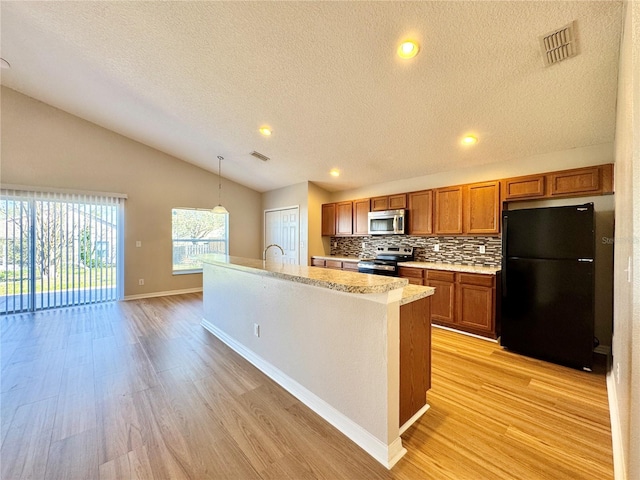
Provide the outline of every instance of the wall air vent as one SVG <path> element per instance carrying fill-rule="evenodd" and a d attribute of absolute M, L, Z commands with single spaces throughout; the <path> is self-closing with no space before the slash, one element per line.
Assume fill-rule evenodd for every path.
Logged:
<path fill-rule="evenodd" d="M 544 65 L 549 66 L 571 57 L 577 55 L 577 41 L 574 21 L 563 27 L 540 37 L 540 41 Z"/>
<path fill-rule="evenodd" d="M 270 158 L 256 151 L 254 151 L 250 154 L 253 156 L 264 162 L 266 162 L 270 160 Z"/>

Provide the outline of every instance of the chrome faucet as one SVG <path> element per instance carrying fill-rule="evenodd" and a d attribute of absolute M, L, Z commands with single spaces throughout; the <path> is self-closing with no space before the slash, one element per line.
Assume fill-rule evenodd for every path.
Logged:
<path fill-rule="evenodd" d="M 277 247 L 281 252 L 284 257 L 285 253 L 282 247 L 277 244 L 270 244 L 264 249 L 263 254 L 263 261 L 267 260 L 266 259 L 266 254 L 269 248 L 272 247 Z"/>

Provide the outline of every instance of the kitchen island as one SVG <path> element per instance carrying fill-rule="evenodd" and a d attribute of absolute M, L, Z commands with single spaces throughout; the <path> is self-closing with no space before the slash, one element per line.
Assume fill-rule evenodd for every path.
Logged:
<path fill-rule="evenodd" d="M 429 381 L 430 333 L 429 312 L 431 288 L 414 286 L 406 290 L 407 280 L 394 277 L 387 277 L 210 254 L 204 258 L 204 312 L 203 326 L 294 395 L 389 469 L 405 454 L 399 434 L 427 410 L 425 382 Z M 406 321 L 400 319 L 401 304 L 408 316 Z M 401 414 L 401 403 L 414 410 Z M 412 393 L 412 399 L 408 401 L 400 391 Z"/>

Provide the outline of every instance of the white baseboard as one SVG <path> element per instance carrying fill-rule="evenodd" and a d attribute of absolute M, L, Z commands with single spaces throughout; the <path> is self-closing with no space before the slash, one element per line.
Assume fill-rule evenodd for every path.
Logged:
<path fill-rule="evenodd" d="M 499 343 L 497 339 L 493 339 L 479 335 L 456 329 L 440 325 L 434 324 L 432 324 L 432 328 L 433 327 L 453 332 L 483 340 L 495 343 Z"/>
<path fill-rule="evenodd" d="M 133 295 L 129 295 L 124 297 L 124 301 L 132 300 L 165 296 L 177 295 L 184 294 L 202 292 L 204 288 L 200 287 L 194 288 L 169 291 L 155 292 Z"/>
<path fill-rule="evenodd" d="M 427 412 L 430 407 L 429 403 L 424 405 L 421 409 L 408 420 L 405 424 L 400 427 L 399 434 L 401 435 L 411 426 L 423 415 Z"/>
<path fill-rule="evenodd" d="M 205 319 L 200 324 L 207 330 L 273 380 L 349 438 L 385 467 L 391 469 L 407 451 L 402 445 L 402 441 L 399 436 L 388 446 L 366 430 L 277 368 Z"/>
<path fill-rule="evenodd" d="M 627 480 L 626 469 L 622 437 L 622 428 L 618 406 L 614 368 L 608 368 L 606 379 L 610 414 L 612 441 L 612 445 L 614 469 L 614 480 Z"/>

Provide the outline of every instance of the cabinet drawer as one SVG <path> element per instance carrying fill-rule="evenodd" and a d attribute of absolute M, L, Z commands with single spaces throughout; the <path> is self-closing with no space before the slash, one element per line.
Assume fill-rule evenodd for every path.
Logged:
<path fill-rule="evenodd" d="M 358 272 L 358 263 L 356 262 L 343 262 L 342 270 L 354 271 Z"/>
<path fill-rule="evenodd" d="M 426 270 L 426 278 L 430 280 L 434 280 L 448 282 L 455 282 L 455 273 L 453 272 L 437 270 Z"/>
<path fill-rule="evenodd" d="M 324 259 L 320 259 L 312 258 L 312 266 L 321 267 L 325 267 L 325 261 Z"/>
<path fill-rule="evenodd" d="M 422 279 L 423 277 L 423 269 L 411 267 L 404 267 L 400 266 L 398 272 L 399 270 L 399 276 L 401 277 L 405 277 L 410 278 L 408 277 Z"/>
<path fill-rule="evenodd" d="M 494 287 L 495 277 L 496 276 L 490 275 L 474 274 L 466 273 L 459 273 L 459 283 L 469 285 L 475 285 L 489 287 Z"/>
<path fill-rule="evenodd" d="M 412 277 L 402 277 L 400 278 L 405 278 L 407 279 L 409 284 L 414 285 L 420 285 L 420 286 L 424 285 L 424 280 L 423 282 L 422 278 Z"/>
<path fill-rule="evenodd" d="M 342 269 L 342 263 L 341 261 L 331 260 L 326 260 L 325 263 L 326 268 L 341 269 Z"/>

